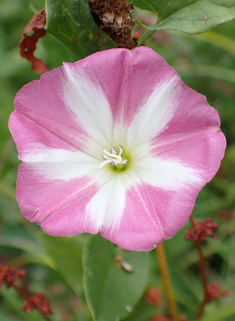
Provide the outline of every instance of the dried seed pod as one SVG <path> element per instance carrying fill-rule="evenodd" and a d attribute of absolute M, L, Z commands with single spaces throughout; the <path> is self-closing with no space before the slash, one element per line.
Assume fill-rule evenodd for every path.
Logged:
<path fill-rule="evenodd" d="M 136 23 L 132 20 L 133 6 L 132 4 L 125 0 L 86 0 L 89 4 L 95 21 L 99 27 L 111 37 L 118 47 L 122 47 L 126 48 L 131 49 L 135 47 L 137 42 L 136 39 L 132 39 L 131 35 L 131 31 L 135 24 Z"/>

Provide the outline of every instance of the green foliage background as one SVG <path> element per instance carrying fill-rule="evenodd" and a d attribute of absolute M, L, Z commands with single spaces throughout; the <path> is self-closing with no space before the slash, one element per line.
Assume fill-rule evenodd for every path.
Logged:
<path fill-rule="evenodd" d="M 89 321 L 93 319 L 85 298 L 85 293 L 93 315 L 98 320 L 110 321 L 116 320 L 117 306 L 128 306 L 119 316 L 127 321 L 149 321 L 154 313 L 167 314 L 166 304 L 159 308 L 155 308 L 144 301 L 144 292 L 150 285 L 163 289 L 154 250 L 148 254 L 125 252 L 126 261 L 132 264 L 136 272 L 129 277 L 127 272 L 120 271 L 110 260 L 118 250 L 107 241 L 87 235 L 82 235 L 71 238 L 60 237 L 54 238 L 44 234 L 38 226 L 25 220 L 21 214 L 15 199 L 15 184 L 18 164 L 16 148 L 8 129 L 8 118 L 13 109 L 13 102 L 15 94 L 23 85 L 38 77 L 31 69 L 29 64 L 18 56 L 18 44 L 24 27 L 34 14 L 33 9 L 39 10 L 44 7 L 44 0 L 0 0 L 0 7 L 0 263 L 27 269 L 26 284 L 32 292 L 41 291 L 51 300 L 53 312 L 52 320 Z M 202 191 L 198 197 L 194 211 L 195 219 L 211 218 L 219 224 L 215 239 L 209 239 L 202 245 L 208 263 L 207 268 L 209 282 L 217 282 L 222 288 L 230 290 L 230 296 L 210 303 L 207 307 L 202 321 L 232 321 L 235 317 L 235 206 L 235 32 L 235 20 L 231 20 L 204 34 L 191 36 L 174 31 L 157 31 L 146 44 L 163 56 L 165 60 L 177 70 L 187 85 L 207 96 L 209 103 L 217 109 L 221 117 L 222 129 L 226 136 L 228 145 L 225 158 L 217 175 Z M 199 273 L 197 252 L 194 244 L 184 241 L 184 231 L 188 225 L 170 240 L 165 241 L 167 255 L 175 296 L 180 312 L 188 315 L 190 321 L 197 311 L 203 296 Z M 81 57 L 48 33 L 38 44 L 36 55 L 45 61 L 50 69 L 60 66 L 63 61 L 73 61 Z M 22 299 L 13 291 L 2 287 L 0 301 L 0 320 L 9 321 L 34 321 L 42 320 L 41 316 L 35 312 L 28 314 L 20 310 Z M 99 290 L 99 281 L 109 275 L 107 290 Z M 139 20 L 149 18 L 149 14 L 144 13 L 137 9 L 136 14 Z M 92 243 L 96 244 L 100 255 L 92 257 Z M 103 306 L 110 305 L 110 309 L 103 311 L 98 303 L 101 294 Z M 133 293 L 125 297 L 127 283 L 129 290 L 133 289 Z M 100 279 L 88 277 L 93 273 L 100 275 Z M 108 271 L 105 275 L 101 273 L 104 265 Z M 224 5 L 235 4 L 230 0 L 226 0 Z M 93 286 L 98 289 L 96 296 L 92 291 Z M 138 282 L 142 275 L 144 282 Z M 83 281 L 83 269 L 86 274 Z M 97 272 L 91 267 L 96 266 Z M 215 4 L 219 1 L 209 1 Z"/>

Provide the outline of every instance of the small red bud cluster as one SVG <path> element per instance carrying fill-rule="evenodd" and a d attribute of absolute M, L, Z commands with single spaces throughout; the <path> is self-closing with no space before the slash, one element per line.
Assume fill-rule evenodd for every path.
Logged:
<path fill-rule="evenodd" d="M 23 282 L 23 279 L 25 275 L 25 270 L 19 269 L 13 269 L 8 266 L 4 266 L 6 267 L 0 265 L 0 288 L 4 280 L 6 283 L 8 288 L 13 287 L 24 299 L 24 305 L 22 306 L 22 310 L 29 312 L 33 310 L 34 309 L 36 309 L 43 315 L 52 313 L 50 306 L 50 302 L 40 293 L 39 292 L 32 296 L 29 295 L 27 291 L 20 287 L 15 284 L 15 281 Z"/>
<path fill-rule="evenodd" d="M 51 314 L 52 312 L 50 306 L 50 302 L 44 297 L 42 293 L 38 292 L 33 296 L 28 298 L 25 302 L 22 308 L 22 310 L 26 311 L 27 312 L 31 312 L 34 308 L 38 310 L 40 312 L 44 314 Z"/>
<path fill-rule="evenodd" d="M 195 222 L 193 227 L 191 231 L 190 230 L 186 230 L 185 233 L 185 240 L 191 240 L 194 242 L 200 241 L 204 241 L 207 236 L 213 238 L 214 236 L 214 231 L 218 228 L 218 224 L 213 222 L 212 219 L 209 218 L 201 221 Z"/>
<path fill-rule="evenodd" d="M 150 287 L 147 291 L 146 295 L 145 296 L 145 301 L 150 304 L 154 306 L 161 306 L 163 305 L 162 298 L 162 292 L 155 287 Z M 159 321 L 161 321 L 160 318 Z"/>
<path fill-rule="evenodd" d="M 8 288 L 10 288 L 16 280 L 22 283 L 25 275 L 25 270 L 19 269 L 13 269 L 8 266 L 4 266 L 6 267 L 0 265 L 0 289 L 3 282 L 4 280 L 6 283 Z"/>
<path fill-rule="evenodd" d="M 214 300 L 218 299 L 222 296 L 227 296 L 229 295 L 229 291 L 225 290 L 222 291 L 218 285 L 219 284 L 213 283 L 207 285 L 207 296 L 206 298 L 207 302 L 210 302 Z"/>

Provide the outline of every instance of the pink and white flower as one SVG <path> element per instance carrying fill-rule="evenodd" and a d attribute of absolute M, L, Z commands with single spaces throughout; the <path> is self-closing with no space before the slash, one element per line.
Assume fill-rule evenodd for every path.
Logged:
<path fill-rule="evenodd" d="M 174 70 L 157 54 L 147 47 L 140 47 L 131 51 L 124 49 L 113 49 L 97 53 L 75 63 L 66 63 L 61 67 L 42 75 L 40 81 L 34 81 L 23 87 L 16 96 L 15 103 L 16 110 L 11 116 L 9 126 L 19 151 L 19 159 L 23 161 L 19 168 L 17 184 L 17 199 L 22 213 L 28 220 L 36 222 L 49 234 L 56 236 L 63 235 L 71 236 L 83 232 L 96 233 L 100 231 L 104 237 L 127 249 L 134 250 L 150 250 L 167 238 L 172 237 L 187 221 L 195 204 L 195 200 L 200 190 L 217 173 L 225 148 L 225 139 L 219 128 L 220 120 L 217 111 L 208 105 L 206 98 L 186 86 Z"/>

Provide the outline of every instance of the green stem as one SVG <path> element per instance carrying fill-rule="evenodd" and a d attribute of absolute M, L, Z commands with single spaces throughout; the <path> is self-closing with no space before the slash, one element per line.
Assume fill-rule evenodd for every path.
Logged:
<path fill-rule="evenodd" d="M 146 40 L 152 36 L 152 34 L 157 30 L 150 30 L 146 32 L 138 41 L 137 46 L 141 46 Z"/>

